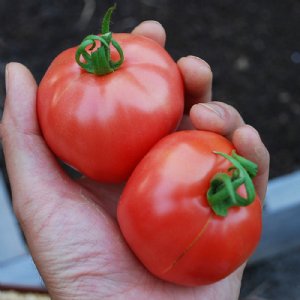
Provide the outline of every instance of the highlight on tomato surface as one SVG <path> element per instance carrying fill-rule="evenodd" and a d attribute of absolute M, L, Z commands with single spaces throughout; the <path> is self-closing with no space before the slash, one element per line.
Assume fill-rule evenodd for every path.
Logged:
<path fill-rule="evenodd" d="M 173 283 L 190 286 L 195 286 L 213 283 L 228 276 L 246 261 L 253 252 L 260 238 L 262 222 L 262 210 L 261 203 L 255 191 L 252 179 L 257 174 L 257 166 L 248 160 L 236 154 L 232 143 L 222 136 L 214 132 L 196 131 L 180 131 L 169 135 L 157 143 L 137 166 L 126 185 L 118 207 L 118 221 L 122 232 L 129 246 L 146 268 L 157 277 Z"/>
<path fill-rule="evenodd" d="M 63 161 L 93 179 L 104 182 L 120 182 L 126 180 L 136 165 L 152 146 L 163 137 L 176 129 L 182 117 L 184 102 L 184 90 L 181 75 L 177 65 L 165 49 L 151 39 L 137 35 L 125 33 L 111 33 L 110 28 L 110 19 L 115 6 L 107 11 L 102 24 L 102 33 L 98 35 L 88 35 L 79 46 L 68 49 L 59 54 L 50 65 L 39 86 L 37 96 L 37 114 L 42 134 L 50 149 Z"/>

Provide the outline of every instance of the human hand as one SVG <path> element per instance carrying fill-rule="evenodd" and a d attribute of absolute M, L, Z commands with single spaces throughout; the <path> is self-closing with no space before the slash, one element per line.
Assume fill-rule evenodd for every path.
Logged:
<path fill-rule="evenodd" d="M 190 288 L 183 287 L 164 282 L 152 276 L 133 255 L 121 236 L 115 217 L 118 198 L 122 190 L 122 186 L 98 184 L 86 178 L 77 181 L 70 179 L 63 171 L 41 136 L 36 117 L 36 84 L 30 72 L 22 65 L 13 63 L 7 66 L 7 95 L 3 120 L 1 124 L 0 131 L 13 197 L 14 210 L 25 234 L 33 258 L 47 287 L 52 299 L 146 299 L 150 297 L 154 299 L 238 299 L 243 266 L 227 278 L 213 285 Z M 186 57 L 179 60 L 178 64 L 184 78 L 188 106 L 200 102 L 191 108 L 190 118 L 197 129 L 215 131 L 230 138 L 240 154 L 259 164 L 259 173 L 255 180 L 258 195 L 263 199 L 266 188 L 269 158 L 268 153 L 255 130 L 244 123 L 237 111 L 224 103 L 211 102 L 211 85 L 212 77 L 210 69 L 206 63 L 194 57 Z M 156 22 L 145 22 L 135 28 L 134 33 L 148 36 L 163 45 L 165 40 L 164 29 Z"/>

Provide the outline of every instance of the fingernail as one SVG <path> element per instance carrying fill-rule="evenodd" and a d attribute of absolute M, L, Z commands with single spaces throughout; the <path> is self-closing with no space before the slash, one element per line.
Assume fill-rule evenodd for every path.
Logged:
<path fill-rule="evenodd" d="M 152 24 L 156 24 L 161 26 L 163 25 L 159 22 L 155 20 L 147 20 L 143 21 L 134 27 L 133 30 L 137 28 L 143 24 L 148 24 L 146 23 Z"/>
<path fill-rule="evenodd" d="M 198 60 L 205 64 L 209 69 L 211 69 L 210 65 L 204 60 L 201 58 L 197 56 L 193 55 L 189 55 L 186 57 L 190 57 L 190 58 Z"/>
<path fill-rule="evenodd" d="M 159 25 L 162 26 L 162 24 L 156 20 L 146 20 L 141 23 L 154 23 Z"/>
<path fill-rule="evenodd" d="M 224 119 L 224 110 L 219 106 L 215 104 L 211 103 L 201 103 L 197 104 L 200 105 L 208 109 L 213 112 L 222 119 Z"/>

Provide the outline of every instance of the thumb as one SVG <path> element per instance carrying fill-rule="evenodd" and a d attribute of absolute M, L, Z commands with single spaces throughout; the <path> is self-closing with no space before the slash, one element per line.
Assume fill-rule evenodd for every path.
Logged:
<path fill-rule="evenodd" d="M 6 85 L 6 98 L 3 117 L 2 132 L 2 138 L 6 137 L 7 130 L 14 130 L 21 131 L 26 134 L 26 133 L 39 134 L 38 125 L 35 112 L 35 102 L 37 87 L 37 85 L 33 77 L 27 68 L 18 63 L 9 63 L 6 67 L 5 73 Z"/>
<path fill-rule="evenodd" d="M 33 77 L 27 68 L 20 64 L 16 63 L 9 63 L 6 68 L 6 99 L 0 133 L 0 137 L 2 141 L 7 170 L 12 189 L 13 197 L 13 203 L 16 214 L 23 227 L 28 223 L 30 218 L 39 208 L 45 204 L 46 198 L 38 196 L 45 194 L 46 187 L 52 186 L 64 177 L 67 177 L 60 168 L 56 160 L 46 145 L 41 135 L 38 124 L 36 113 L 36 99 L 37 85 Z M 30 216 L 24 212 L 30 212 Z"/>

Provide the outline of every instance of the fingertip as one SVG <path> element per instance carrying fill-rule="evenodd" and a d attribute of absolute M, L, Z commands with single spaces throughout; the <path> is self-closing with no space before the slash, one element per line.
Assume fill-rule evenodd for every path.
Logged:
<path fill-rule="evenodd" d="M 3 119 L 3 123 L 7 126 L 13 125 L 23 129 L 25 131 L 38 131 L 38 128 L 35 116 L 35 103 L 37 87 L 36 81 L 31 73 L 28 68 L 21 64 L 16 62 L 12 62 L 6 65 L 6 98 L 4 108 Z"/>
<path fill-rule="evenodd" d="M 132 30 L 132 34 L 135 34 L 144 36 L 149 38 L 155 41 L 160 45 L 164 47 L 166 40 L 166 33 L 164 28 L 160 22 L 153 20 L 146 20 L 148 21 L 144 21 L 137 26 Z"/>
<path fill-rule="evenodd" d="M 246 145 L 257 146 L 255 145 L 260 145 L 262 142 L 260 137 L 259 134 L 255 128 L 248 124 L 239 127 L 233 132 L 232 139 L 233 142 L 240 145 L 240 146 L 244 146 L 240 149 L 245 151 L 250 147 L 246 147 Z"/>
<path fill-rule="evenodd" d="M 6 96 L 9 100 L 13 100 L 22 96 L 26 97 L 26 96 L 30 95 L 31 96 L 36 93 L 37 84 L 33 76 L 27 67 L 22 64 L 15 62 L 11 62 L 6 65 L 5 73 L 6 91 Z"/>
<path fill-rule="evenodd" d="M 259 135 L 256 129 L 251 126 L 247 124 L 245 124 L 234 131 L 232 135 L 232 141 L 233 143 L 236 147 L 238 152 L 242 155 L 255 162 L 257 162 L 257 147 L 260 147 L 261 143 L 261 140 Z"/>
<path fill-rule="evenodd" d="M 179 65 L 180 64 L 182 63 L 193 64 L 198 64 L 198 67 L 203 67 L 203 68 L 208 70 L 211 71 L 211 67 L 210 66 L 206 61 L 199 57 L 194 55 L 190 55 L 183 57 L 178 60 Z"/>
<path fill-rule="evenodd" d="M 209 103 L 200 103 L 193 105 L 190 111 L 190 118 L 194 127 L 199 130 L 206 130 L 215 132 L 224 135 L 228 134 L 226 125 L 227 123 L 225 119 L 226 118 L 224 109 L 215 102 L 211 102 Z"/>
<path fill-rule="evenodd" d="M 259 134 L 256 129 L 249 125 L 244 125 L 237 129 L 233 134 L 232 141 L 238 153 L 248 159 L 252 161 L 258 165 L 258 171 L 257 175 L 253 180 L 256 187 L 257 194 L 258 194 L 262 202 L 264 200 L 267 188 L 267 184 L 269 175 L 270 156 L 268 151 L 261 139 Z"/>
<path fill-rule="evenodd" d="M 34 83 L 36 83 L 31 72 L 30 71 L 26 66 L 20 63 L 16 62 L 9 62 L 6 66 L 5 73 L 6 71 L 6 78 L 7 76 L 10 80 L 9 75 L 11 74 L 15 74 L 12 76 L 17 76 L 25 78 L 30 78 L 28 79 L 33 80 Z"/>
<path fill-rule="evenodd" d="M 212 71 L 208 63 L 200 58 L 190 55 L 191 56 L 183 57 L 178 60 L 177 64 L 182 74 L 187 94 L 191 98 L 192 104 L 199 102 L 208 102 L 211 100 L 212 86 L 213 76 Z"/>
<path fill-rule="evenodd" d="M 244 156 L 251 160 L 260 165 L 261 171 L 264 171 L 269 165 L 269 159 L 270 161 L 269 153 L 266 148 L 257 130 L 252 126 L 247 124 L 236 129 L 233 134 L 232 139 L 233 144 L 235 145 L 239 153 Z"/>

